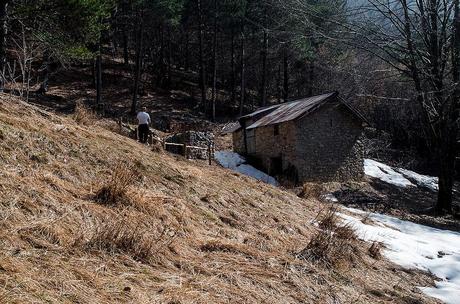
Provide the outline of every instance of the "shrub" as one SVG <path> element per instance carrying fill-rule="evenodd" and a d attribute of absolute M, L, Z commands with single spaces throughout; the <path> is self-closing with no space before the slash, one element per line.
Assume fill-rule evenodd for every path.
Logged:
<path fill-rule="evenodd" d="M 97 115 L 82 102 L 77 102 L 75 108 L 73 116 L 73 118 L 78 124 L 83 125 L 93 125 L 97 120 Z"/>
<path fill-rule="evenodd" d="M 299 193 L 299 197 L 304 198 L 314 198 L 319 199 L 323 193 L 323 186 L 317 183 L 305 183 L 302 188 L 301 192 Z"/>
<path fill-rule="evenodd" d="M 382 244 L 378 242 L 373 242 L 368 251 L 369 255 L 370 256 L 375 259 L 377 260 L 381 258 L 382 254 L 381 255 Z"/>
<path fill-rule="evenodd" d="M 321 264 L 328 268 L 337 268 L 346 267 L 355 262 L 356 258 L 360 255 L 358 244 L 357 237 L 353 228 L 346 224 L 342 224 L 337 217 L 335 208 L 333 207 L 327 210 L 323 215 L 322 211 L 318 216 L 319 229 L 314 234 L 306 247 L 299 253 L 298 257 L 309 261 Z"/>
<path fill-rule="evenodd" d="M 106 184 L 104 185 L 97 191 L 95 199 L 99 202 L 103 204 L 113 205 L 124 202 L 128 199 L 127 196 L 127 192 L 129 188 L 138 178 L 138 173 L 134 170 L 133 166 L 128 165 L 120 163 L 115 166 L 113 170 L 110 178 Z"/>

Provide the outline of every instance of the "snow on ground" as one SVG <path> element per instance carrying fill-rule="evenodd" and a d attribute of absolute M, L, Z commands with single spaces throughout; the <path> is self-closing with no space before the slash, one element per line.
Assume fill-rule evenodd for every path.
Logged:
<path fill-rule="evenodd" d="M 364 170 L 366 175 L 376 178 L 393 185 L 401 187 L 413 186 L 413 184 L 406 178 L 401 174 L 397 172 L 391 167 L 382 163 L 369 159 L 364 159 Z"/>
<path fill-rule="evenodd" d="M 240 165 L 246 162 L 245 158 L 238 154 L 230 151 L 219 151 L 215 152 L 215 158 L 218 163 L 225 168 L 231 169 L 233 170 Z"/>
<path fill-rule="evenodd" d="M 400 168 L 396 170 L 401 173 L 406 177 L 413 181 L 419 186 L 428 188 L 434 191 L 438 191 L 438 178 L 429 176 L 422 175 L 412 171 Z"/>
<path fill-rule="evenodd" d="M 365 159 L 364 164 L 364 170 L 366 175 L 376 178 L 388 183 L 399 187 L 403 187 L 418 186 L 427 188 L 434 191 L 438 191 L 438 178 L 422 175 L 412 171 L 401 168 L 394 168 L 382 163 L 369 159 Z"/>
<path fill-rule="evenodd" d="M 229 151 L 219 151 L 215 153 L 215 159 L 220 165 L 224 167 L 238 172 L 269 184 L 275 185 L 275 186 L 279 185 L 276 179 L 257 169 L 247 164 L 246 163 L 246 159 L 240 155 L 236 153 Z"/>
<path fill-rule="evenodd" d="M 350 223 L 355 229 L 360 238 L 366 241 L 373 241 L 382 242 L 385 246 L 384 255 L 390 260 L 406 268 L 415 268 L 430 272 L 437 276 L 441 280 L 436 282 L 436 287 L 420 287 L 421 290 L 428 295 L 439 299 L 449 304 L 459 303 L 460 295 L 460 233 L 447 230 L 442 230 L 417 224 L 381 214 L 371 213 L 369 217 L 375 224 L 364 224 L 358 217 L 340 214 L 346 223 Z M 362 211 L 350 208 L 344 208 L 355 214 L 366 214 Z"/>

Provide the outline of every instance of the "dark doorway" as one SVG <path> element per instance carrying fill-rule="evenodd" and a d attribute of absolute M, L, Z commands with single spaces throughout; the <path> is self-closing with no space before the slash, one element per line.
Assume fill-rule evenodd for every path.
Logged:
<path fill-rule="evenodd" d="M 281 175 L 283 171 L 282 162 L 282 158 L 280 157 L 270 158 L 270 170 L 269 174 L 272 176 L 276 176 Z"/>

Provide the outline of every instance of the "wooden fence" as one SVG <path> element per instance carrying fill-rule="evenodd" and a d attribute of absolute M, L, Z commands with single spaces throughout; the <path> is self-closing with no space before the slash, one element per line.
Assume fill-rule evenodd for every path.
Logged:
<path fill-rule="evenodd" d="M 208 161 L 209 165 L 212 165 L 212 161 L 214 152 L 214 147 L 210 144 L 208 144 L 208 147 L 189 146 L 184 143 L 183 144 L 177 143 L 169 143 L 162 140 L 162 145 L 164 150 L 167 150 L 167 146 L 178 146 L 182 147 L 183 155 L 187 160 L 189 157 L 189 152 L 192 150 L 198 150 L 207 151 Z M 153 138 L 154 137 L 150 135 L 150 137 L 152 137 Z"/>
<path fill-rule="evenodd" d="M 166 139 L 156 138 L 152 134 L 148 134 L 148 142 L 152 147 L 155 143 L 160 143 L 162 148 L 167 151 L 167 146 L 175 146 L 182 147 L 183 156 L 187 159 L 189 158 L 189 152 L 193 150 L 198 150 L 207 151 L 207 157 L 209 165 L 212 165 L 213 156 L 215 151 L 214 152 L 214 147 L 210 142 L 207 147 L 189 146 L 184 143 L 169 143 L 164 140 Z M 119 119 L 118 122 L 120 130 L 124 127 L 131 131 L 135 131 L 127 124 L 123 123 L 121 119 Z M 138 131 L 136 127 L 135 137 L 136 141 L 139 137 Z"/>

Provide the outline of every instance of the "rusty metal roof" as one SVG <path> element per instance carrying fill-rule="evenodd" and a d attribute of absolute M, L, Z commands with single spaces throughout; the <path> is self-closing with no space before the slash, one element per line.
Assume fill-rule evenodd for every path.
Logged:
<path fill-rule="evenodd" d="M 222 131 L 222 134 L 226 134 L 235 132 L 242 128 L 241 124 L 238 122 L 232 122 L 234 123 L 230 123 L 223 127 Z"/>
<path fill-rule="evenodd" d="M 306 98 L 287 103 L 282 104 L 266 108 L 261 109 L 242 118 L 250 117 L 255 116 L 255 113 L 259 114 L 268 111 L 272 110 L 272 112 L 264 116 L 260 119 L 255 122 L 251 125 L 246 128 L 249 129 L 253 129 L 258 127 L 281 123 L 297 119 L 298 118 L 315 110 L 331 98 L 337 96 L 337 92 L 320 95 Z"/>
<path fill-rule="evenodd" d="M 284 104 L 277 104 L 275 105 L 269 106 L 260 108 L 256 110 L 256 111 L 246 115 L 240 117 L 239 120 L 252 118 L 259 115 L 263 115 L 269 113 L 267 112 L 273 111 L 277 108 L 283 105 Z"/>

